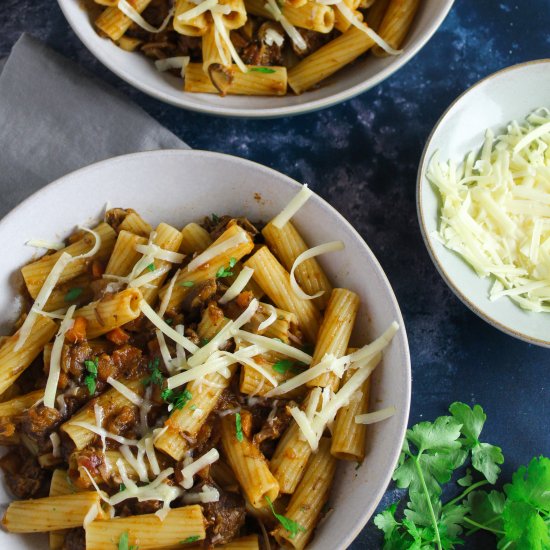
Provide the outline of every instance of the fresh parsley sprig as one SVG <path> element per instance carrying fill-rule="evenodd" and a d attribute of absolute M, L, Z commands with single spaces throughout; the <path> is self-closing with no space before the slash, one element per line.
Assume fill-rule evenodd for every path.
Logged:
<path fill-rule="evenodd" d="M 500 448 L 479 440 L 486 416 L 479 404 L 471 408 L 463 403 L 454 403 L 449 410 L 452 416 L 443 416 L 432 422 L 421 422 L 408 431 L 394 479 L 398 487 L 408 489 L 408 501 L 401 516 L 396 502 L 375 517 L 375 523 L 384 533 L 384 550 L 427 549 L 432 548 L 450 550 L 463 543 L 462 534 L 469 535 L 481 529 L 497 536 L 499 550 L 546 550 L 550 548 L 550 459 L 545 457 L 533 458 L 528 466 L 522 466 L 513 474 L 512 483 L 505 485 L 502 492 L 479 490 L 483 485 L 496 483 L 504 458 Z M 469 458 L 472 468 L 462 477 L 456 483 L 465 488 L 461 494 L 444 504 L 441 499 L 442 487 Z M 482 479 L 474 483 L 476 472 L 482 475 Z"/>
<path fill-rule="evenodd" d="M 216 278 L 224 278 L 233 276 L 234 272 L 230 270 L 236 265 L 237 261 L 236 258 L 231 257 L 229 261 L 229 266 L 227 267 L 221 266 L 218 270 L 216 274 Z"/>
<path fill-rule="evenodd" d="M 94 395 L 96 390 L 97 385 L 98 367 L 98 357 L 96 357 L 92 360 L 85 360 L 84 365 L 88 374 L 85 375 L 84 382 L 90 395 Z"/>
<path fill-rule="evenodd" d="M 290 539 L 292 539 L 300 532 L 306 532 L 305 528 L 297 522 L 283 515 L 277 513 L 270 498 L 266 495 L 265 498 L 274 516 L 279 522 L 290 534 Z"/>

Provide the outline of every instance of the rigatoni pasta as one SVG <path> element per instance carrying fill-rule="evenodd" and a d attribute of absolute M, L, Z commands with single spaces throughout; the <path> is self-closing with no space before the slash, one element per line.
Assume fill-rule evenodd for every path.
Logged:
<path fill-rule="evenodd" d="M 369 377 L 398 327 L 393 323 L 383 335 L 361 348 L 347 349 L 360 302 L 353 290 L 334 288 L 313 256 L 343 248 L 332 243 L 310 248 L 290 219 L 303 201 L 302 195 L 266 225 L 262 236 L 257 226 L 244 217 L 214 216 L 200 221 L 183 220 L 176 226 L 160 223 L 153 229 L 136 211 L 113 208 L 84 244 L 80 232 L 69 238 L 64 253 L 32 262 L 41 278 L 26 277 L 37 299 L 22 315 L 22 326 L 0 346 L 0 442 L 10 449 L 0 460 L 7 484 L 17 498 L 4 514 L 3 524 L 9 532 L 49 532 L 51 548 L 173 548 L 197 544 L 237 550 L 259 550 L 259 535 L 295 548 L 304 548 L 313 535 L 329 492 L 337 458 L 363 460 L 366 430 L 361 420 L 367 409 Z M 223 3 L 231 22 L 242 16 L 242 2 Z M 81 291 L 61 299 L 69 283 Z M 48 312 L 53 296 L 59 308 Z"/>
<path fill-rule="evenodd" d="M 170 0 L 92 0 L 97 5 L 106 6 L 97 17 L 89 10 L 98 33 L 108 38 L 127 51 L 140 51 L 154 59 L 157 70 L 170 72 L 184 80 L 185 92 L 200 93 L 282 96 L 290 92 L 299 94 L 310 89 L 363 54 L 376 44 L 375 53 L 397 55 L 412 23 L 420 0 L 337 0 L 333 2 L 318 0 L 286 0 L 280 3 L 273 0 Z"/>

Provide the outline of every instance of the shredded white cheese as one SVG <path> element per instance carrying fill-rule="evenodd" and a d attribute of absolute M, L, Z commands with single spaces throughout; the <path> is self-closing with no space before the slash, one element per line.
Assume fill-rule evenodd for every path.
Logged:
<path fill-rule="evenodd" d="M 28 246 L 36 248 L 43 248 L 49 250 L 56 250 L 58 251 L 66 247 L 63 242 L 59 242 L 49 241 L 41 239 L 32 239 L 24 243 Z"/>
<path fill-rule="evenodd" d="M 471 151 L 458 167 L 453 161 L 440 162 L 437 152 L 432 159 L 427 172 L 428 180 L 437 187 L 441 195 L 440 226 L 436 237 L 448 248 L 462 256 L 475 270 L 480 277 L 491 277 L 495 280 L 488 295 L 492 301 L 506 295 L 522 308 L 535 312 L 550 311 L 550 148 L 550 110 L 540 109 L 531 114 L 520 124 L 513 122 L 495 139 L 491 130 L 487 130 L 484 143 L 479 151 Z"/>
<path fill-rule="evenodd" d="M 265 32 L 264 39 L 265 45 L 271 46 L 275 44 L 280 47 L 284 44 L 284 37 L 273 28 L 268 28 Z"/>
<path fill-rule="evenodd" d="M 298 30 L 288 20 L 283 14 L 275 0 L 266 0 L 265 9 L 269 11 L 275 20 L 280 23 L 283 28 L 298 49 L 303 50 L 307 49 L 307 44 Z"/>
<path fill-rule="evenodd" d="M 73 316 L 76 309 L 76 305 L 72 305 L 68 310 L 60 326 L 53 345 L 50 359 L 49 372 L 44 393 L 44 405 L 50 408 L 55 408 L 56 394 L 61 368 L 60 364 L 62 351 L 66 332 L 74 325 Z"/>
<path fill-rule="evenodd" d="M 387 53 L 391 55 L 398 55 L 402 53 L 402 50 L 397 50 L 392 47 L 384 40 L 371 28 L 361 21 L 359 19 L 355 14 L 346 4 L 343 0 L 336 5 L 336 7 L 344 18 L 348 20 L 351 24 L 363 32 L 377 44 L 381 48 Z"/>
<path fill-rule="evenodd" d="M 177 56 L 168 58 L 156 60 L 155 63 L 156 68 L 161 72 L 163 72 L 174 69 L 181 69 L 181 77 L 184 78 L 186 69 L 190 61 L 190 56 Z"/>
<path fill-rule="evenodd" d="M 248 238 L 246 232 L 239 231 L 238 233 L 216 245 L 211 246 L 192 260 L 187 266 L 187 270 L 190 272 L 209 262 L 214 258 L 240 245 L 248 242 Z"/>
<path fill-rule="evenodd" d="M 180 253 L 164 249 L 157 245 L 153 243 L 146 244 L 148 245 L 138 244 L 135 246 L 135 250 L 140 253 L 146 256 L 165 261 L 175 264 L 179 264 L 183 262 L 185 255 Z"/>
<path fill-rule="evenodd" d="M 143 398 L 119 381 L 109 376 L 106 381 L 113 387 L 130 402 L 139 407 L 143 404 Z"/>
<path fill-rule="evenodd" d="M 88 422 L 82 421 L 72 421 L 71 423 L 72 425 L 81 427 L 90 431 L 100 436 L 112 439 L 123 445 L 137 445 L 139 441 L 130 439 L 124 437 L 110 432 L 101 427 L 95 425 Z"/>
<path fill-rule="evenodd" d="M 159 307 L 158 315 L 162 318 L 166 312 L 171 298 L 176 281 L 180 273 L 180 269 L 178 269 L 173 276 L 168 286 L 165 294 L 163 298 Z"/>
<path fill-rule="evenodd" d="M 293 291 L 301 300 L 309 300 L 317 298 L 324 294 L 324 291 L 319 291 L 313 295 L 309 295 L 302 290 L 295 279 L 295 271 L 299 265 L 306 261 L 319 255 L 331 252 L 344 250 L 345 246 L 342 241 L 333 241 L 316 246 L 309 249 L 300 254 L 293 263 L 290 274 L 290 283 Z"/>
<path fill-rule="evenodd" d="M 269 316 L 263 321 L 258 325 L 258 332 L 262 332 L 274 323 L 277 319 L 277 311 L 272 305 L 268 304 L 263 304 L 263 308 L 269 310 Z"/>
<path fill-rule="evenodd" d="M 355 423 L 360 424 L 370 424 L 385 420 L 391 417 L 396 413 L 396 408 L 393 406 L 392 406 L 373 412 L 363 414 L 355 416 Z"/>
<path fill-rule="evenodd" d="M 183 496 L 182 500 L 184 504 L 203 504 L 213 502 L 218 502 L 220 498 L 220 493 L 215 487 L 207 485 L 203 485 L 200 492 L 196 493 L 187 493 Z"/>
<path fill-rule="evenodd" d="M 240 57 L 233 44 L 231 40 L 228 32 L 223 20 L 223 14 L 218 13 L 211 10 L 211 14 L 217 31 L 221 39 L 226 45 L 235 63 L 243 73 L 247 73 L 248 69 L 247 67 Z"/>
<path fill-rule="evenodd" d="M 304 184 L 300 190 L 280 213 L 271 220 L 271 224 L 277 228 L 280 229 L 296 214 L 313 194 L 313 192 L 309 189 L 307 184 Z"/>
<path fill-rule="evenodd" d="M 52 432 L 50 435 L 50 440 L 52 444 L 52 455 L 57 458 L 62 456 L 61 455 L 61 450 L 60 443 L 61 443 L 59 435 L 57 432 Z"/>
<path fill-rule="evenodd" d="M 217 450 L 213 448 L 196 460 L 195 460 L 188 465 L 182 468 L 181 473 L 183 478 L 181 485 L 188 490 L 193 487 L 193 476 L 205 467 L 214 463 L 219 459 L 219 454 Z"/>
<path fill-rule="evenodd" d="M 174 14 L 174 8 L 170 9 L 167 15 L 159 27 L 157 28 L 149 24 L 134 7 L 125 0 L 119 0 L 117 6 L 120 11 L 140 27 L 150 33 L 158 33 L 163 31 L 167 26 Z"/>
<path fill-rule="evenodd" d="M 264 349 L 264 351 L 272 351 L 280 353 L 303 363 L 307 365 L 311 365 L 312 357 L 303 351 L 284 343 L 277 339 L 267 337 L 242 330 L 238 330 L 235 335 L 243 340 L 252 344 L 255 344 Z"/>
<path fill-rule="evenodd" d="M 140 304 L 140 309 L 143 314 L 160 330 L 167 336 L 175 342 L 181 345 L 185 349 L 191 353 L 196 353 L 199 349 L 196 345 L 184 336 L 179 334 L 162 319 L 158 315 L 145 300 L 142 300 Z"/>
<path fill-rule="evenodd" d="M 219 304 L 225 304 L 230 301 L 236 298 L 244 289 L 252 277 L 254 270 L 248 267 L 243 267 L 243 268 L 233 283 L 219 300 Z"/>

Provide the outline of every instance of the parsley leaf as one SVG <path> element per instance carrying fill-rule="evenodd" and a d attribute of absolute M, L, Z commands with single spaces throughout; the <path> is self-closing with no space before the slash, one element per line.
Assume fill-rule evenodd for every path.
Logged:
<path fill-rule="evenodd" d="M 147 269 L 151 272 L 155 271 L 155 267 L 154 263 L 150 263 L 152 264 L 147 265 Z"/>
<path fill-rule="evenodd" d="M 290 534 L 290 538 L 292 539 L 300 532 L 306 532 L 306 529 L 301 525 L 295 521 L 290 519 L 283 515 L 277 513 L 274 508 L 273 504 L 271 500 L 268 496 L 264 496 L 274 516 L 279 522 Z"/>
<path fill-rule="evenodd" d="M 253 67 L 248 70 L 255 72 L 269 74 L 277 72 L 273 69 L 266 67 Z"/>
<path fill-rule="evenodd" d="M 242 422 L 240 413 L 236 413 L 235 417 L 236 429 L 236 439 L 240 442 L 242 442 L 244 438 L 242 428 Z"/>
<path fill-rule="evenodd" d="M 121 492 L 127 489 L 126 488 L 126 487 L 124 483 L 120 483 L 119 488 L 119 492 Z"/>
<path fill-rule="evenodd" d="M 118 550 L 139 550 L 139 546 L 135 545 L 129 545 L 129 536 L 128 532 L 125 532 L 120 535 L 118 546 Z"/>
<path fill-rule="evenodd" d="M 148 370 L 152 373 L 149 377 L 143 380 L 143 385 L 155 385 L 162 386 L 164 378 L 163 372 L 159 369 L 160 359 L 156 357 L 151 361 L 150 361 L 148 365 Z"/>
<path fill-rule="evenodd" d="M 211 214 L 212 221 L 216 224 L 220 221 L 220 219 L 218 215 L 214 213 Z"/>
<path fill-rule="evenodd" d="M 468 407 L 465 403 L 452 403 L 449 409 L 454 418 L 462 424 L 461 431 L 463 438 L 461 439 L 462 445 L 472 451 L 472 466 L 483 474 L 489 482 L 494 484 L 500 472 L 499 464 L 503 464 L 504 458 L 500 448 L 486 443 L 480 443 L 479 436 L 486 420 L 486 416 L 481 407 L 476 405 L 472 408 Z"/>
<path fill-rule="evenodd" d="M 188 402 L 192 399 L 192 394 L 186 389 L 179 393 L 167 388 L 161 391 L 161 397 L 166 403 L 171 404 L 173 408 L 178 409 L 183 409 Z"/>
<path fill-rule="evenodd" d="M 273 364 L 272 369 L 277 372 L 281 374 L 286 374 L 288 370 L 292 368 L 294 364 L 293 360 L 289 359 L 283 359 Z"/>
<path fill-rule="evenodd" d="M 79 287 L 74 287 L 67 292 L 64 297 L 64 300 L 68 302 L 73 301 L 80 297 L 80 296 L 83 292 L 83 288 Z"/>
<path fill-rule="evenodd" d="M 433 423 L 423 422 L 408 430 L 394 478 L 398 487 L 408 489 L 408 501 L 404 507 L 402 521 L 398 517 L 397 503 L 375 516 L 374 522 L 384 533 L 384 550 L 428 549 L 451 550 L 464 542 L 461 538 L 463 531 L 467 536 L 482 529 L 497 536 L 499 550 L 550 550 L 550 459 L 545 457 L 534 458 L 528 465 L 520 467 L 513 475 L 511 483 L 504 486 L 504 492 L 475 490 L 497 479 L 503 459 L 501 449 L 479 440 L 487 416 L 478 404 L 472 408 L 462 403 L 453 403 L 449 410 L 452 416 L 439 417 Z M 474 469 L 467 468 L 465 475 L 457 480 L 456 484 L 465 488 L 463 492 L 445 504 L 441 501 L 442 485 L 450 481 L 451 477 L 469 458 Z M 479 481 L 473 480 L 477 470 L 486 478 Z"/>
<path fill-rule="evenodd" d="M 221 266 L 218 270 L 216 274 L 216 278 L 224 278 L 228 277 L 233 276 L 234 272 L 230 270 L 236 265 L 237 261 L 236 258 L 231 257 L 229 261 L 229 265 L 228 268 Z"/>
<path fill-rule="evenodd" d="M 179 542 L 181 544 L 183 544 L 195 542 L 199 540 L 201 536 L 197 535 L 192 535 Z"/>
<path fill-rule="evenodd" d="M 185 281 L 178 284 L 181 286 L 184 287 L 193 287 L 195 283 L 192 281 Z"/>
<path fill-rule="evenodd" d="M 95 393 L 97 385 L 98 365 L 98 357 L 96 357 L 92 360 L 85 360 L 84 365 L 88 374 L 85 376 L 84 381 L 90 395 L 96 394 Z"/>

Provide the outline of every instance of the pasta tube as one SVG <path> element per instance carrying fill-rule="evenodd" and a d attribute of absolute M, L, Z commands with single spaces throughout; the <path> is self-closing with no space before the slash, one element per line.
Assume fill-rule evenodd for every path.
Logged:
<path fill-rule="evenodd" d="M 143 255 L 135 250 L 136 246 L 140 244 L 143 245 L 147 244 L 147 239 L 143 237 L 123 229 L 119 233 L 111 256 L 105 270 L 105 274 L 123 277 L 127 276 L 137 262 Z"/>
<path fill-rule="evenodd" d="M 18 351 L 13 351 L 18 341 L 19 331 L 8 339 L 0 348 L 0 393 L 6 391 L 29 366 L 39 354 L 47 343 L 53 338 L 57 331 L 57 323 L 50 318 L 39 316 L 35 322 L 31 331 L 24 344 Z"/>
<path fill-rule="evenodd" d="M 346 289 L 333 289 L 320 329 L 312 361 L 310 368 L 315 367 L 328 353 L 338 358 L 344 355 L 348 346 L 360 303 L 358 295 Z M 309 387 L 319 386 L 323 387 L 330 386 L 335 392 L 339 385 L 339 378 L 332 372 L 321 375 L 308 383 Z"/>
<path fill-rule="evenodd" d="M 141 216 L 137 212 L 131 211 L 125 216 L 123 221 L 119 224 L 118 230 L 120 231 L 124 230 L 142 237 L 148 238 L 152 230 L 152 226 L 141 218 Z"/>
<path fill-rule="evenodd" d="M 280 230 L 270 222 L 262 229 L 262 234 L 270 248 L 275 254 L 286 270 L 290 272 L 297 257 L 309 248 L 293 224 L 289 220 Z M 315 258 L 311 258 L 298 265 L 294 273 L 296 280 L 302 289 L 309 295 L 313 295 L 320 291 L 325 292 L 313 301 L 322 311 L 327 305 L 332 287 L 326 275 Z"/>
<path fill-rule="evenodd" d="M 50 487 L 49 496 L 57 496 L 71 494 L 75 492 L 75 491 L 69 481 L 67 472 L 65 470 L 57 469 L 53 471 Z M 61 530 L 57 531 L 50 531 L 49 538 L 50 550 L 61 550 L 63 546 L 66 532 L 65 530 Z"/>
<path fill-rule="evenodd" d="M 204 72 L 202 63 L 190 63 L 186 69 L 184 90 L 189 92 L 218 94 L 222 90 L 223 94 L 238 95 L 285 95 L 287 88 L 287 67 L 277 66 L 262 67 L 258 66 L 247 66 L 249 72 L 243 73 L 236 65 L 232 65 L 227 70 L 223 88 L 217 88 L 212 82 L 208 74 Z"/>
<path fill-rule="evenodd" d="M 267 247 L 263 246 L 243 264 L 254 270 L 253 278 L 277 307 L 293 313 L 297 316 L 300 328 L 310 342 L 315 341 L 320 323 L 320 313 L 311 301 L 298 298 L 291 287 L 289 274 L 273 255 Z"/>
<path fill-rule="evenodd" d="M 179 18 L 191 10 L 197 8 L 198 5 L 188 0 L 177 0 L 175 6 L 175 12 L 173 22 L 174 30 L 181 34 L 189 36 L 201 36 L 205 34 L 209 26 L 209 24 L 205 12 L 191 18 L 183 20 Z"/>
<path fill-rule="evenodd" d="M 249 234 L 239 226 L 235 224 L 228 228 L 205 252 L 231 239 L 240 239 L 238 240 L 232 240 L 233 244 L 193 270 L 183 268 L 177 279 L 168 303 L 167 311 L 174 311 L 181 305 L 190 288 L 196 284 L 215 278 L 219 269 L 223 267 L 227 267 L 231 259 L 239 260 L 253 249 L 253 242 Z M 161 290 L 160 294 L 161 300 L 168 289 L 166 287 Z"/>
<path fill-rule="evenodd" d="M 395 49 L 399 49 L 402 45 L 411 26 L 417 11 L 420 4 L 420 0 L 391 0 L 378 30 L 379 36 Z M 388 55 L 380 46 L 373 47 L 373 54 L 380 57 Z"/>
<path fill-rule="evenodd" d="M 363 32 L 355 27 L 350 27 L 346 32 L 339 36 L 305 58 L 289 70 L 288 77 L 288 84 L 296 94 L 303 93 L 354 60 L 367 51 L 374 45 L 374 41 Z"/>
<path fill-rule="evenodd" d="M 101 498 L 96 490 L 85 492 L 27 500 L 15 501 L 10 503 L 2 521 L 3 526 L 10 532 L 23 533 L 46 532 L 79 527 L 83 525 L 85 518 L 90 517 L 92 508 L 96 508 L 97 516 L 104 515 L 100 506 Z"/>
<path fill-rule="evenodd" d="M 208 231 L 196 223 L 193 222 L 186 225 L 181 231 L 182 237 L 182 241 L 180 247 L 180 252 L 190 256 L 196 253 L 201 253 L 212 244 L 212 239 Z M 203 56 L 206 57 L 206 54 L 203 48 Z"/>
<path fill-rule="evenodd" d="M 148 514 L 97 520 L 90 523 L 85 527 L 86 533 L 86 550 L 104 550 L 111 547 L 115 548 L 124 532 L 128 534 L 129 546 L 139 546 L 139 550 L 155 550 L 159 548 L 181 548 L 181 541 L 191 537 L 195 540 L 204 540 L 206 535 L 205 528 L 205 520 L 200 506 L 194 505 L 171 509 L 162 522 L 155 514 Z"/>
<path fill-rule="evenodd" d="M 236 426 L 236 414 L 224 416 L 221 420 L 221 436 L 223 448 L 228 461 L 243 491 L 254 508 L 261 508 L 267 505 L 266 497 L 272 501 L 276 499 L 279 493 L 279 486 L 275 478 L 270 471 L 266 459 L 256 446 L 242 432 L 238 432 Z"/>
<path fill-rule="evenodd" d="M 113 6 L 105 9 L 96 20 L 95 25 L 100 31 L 114 41 L 119 40 L 126 32 L 132 23 L 132 20 L 119 10 L 117 7 Z M 140 15 L 151 2 L 151 0 L 133 0 L 132 6 Z"/>
<path fill-rule="evenodd" d="M 140 303 L 142 299 L 142 294 L 138 289 L 130 288 L 117 293 L 113 295 L 107 295 L 97 302 L 93 302 L 82 308 L 76 310 L 74 317 L 82 317 L 86 319 L 87 323 L 87 338 L 90 339 L 96 338 L 137 318 L 140 314 Z"/>
<path fill-rule="evenodd" d="M 93 235 L 86 233 L 83 238 L 61 250 L 55 253 L 44 256 L 38 260 L 27 265 L 22 268 L 21 272 L 28 290 L 32 298 L 36 298 L 46 278 L 54 266 L 61 255 L 65 252 L 74 257 L 84 254 L 93 248 L 95 240 Z M 101 237 L 101 245 L 99 250 L 92 258 L 105 261 L 110 255 L 115 245 L 116 234 L 110 225 L 106 223 L 102 223 L 93 229 Z M 87 266 L 91 258 L 84 258 L 69 263 L 62 272 L 57 284 L 60 285 L 86 272 Z"/>
<path fill-rule="evenodd" d="M 318 452 L 312 455 L 307 467 L 303 478 L 292 496 L 284 516 L 295 522 L 301 527 L 295 536 L 286 530 L 283 526 L 279 526 L 274 532 L 274 536 L 278 543 L 299 550 L 304 549 L 311 538 L 314 530 L 319 520 L 319 516 L 323 507 L 327 501 L 336 468 L 336 459 L 330 454 L 331 442 L 330 438 L 322 438 L 320 442 Z"/>

